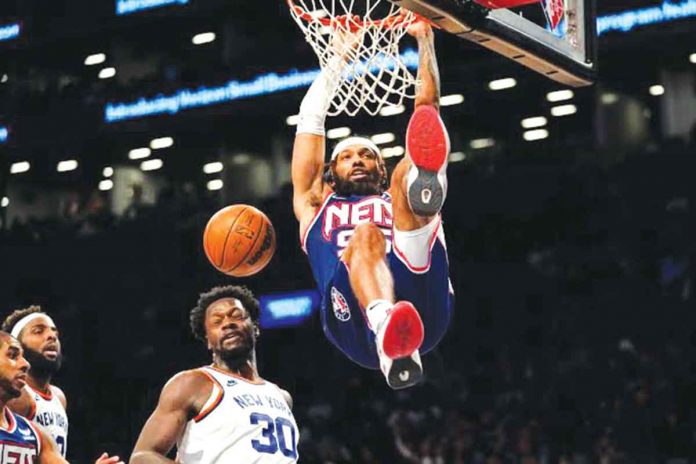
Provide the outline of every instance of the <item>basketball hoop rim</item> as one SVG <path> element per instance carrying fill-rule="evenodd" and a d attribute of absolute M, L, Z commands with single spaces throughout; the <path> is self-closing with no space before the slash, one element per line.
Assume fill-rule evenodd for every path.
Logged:
<path fill-rule="evenodd" d="M 357 15 L 342 15 L 331 18 L 318 18 L 313 16 L 302 7 L 294 2 L 294 0 L 286 0 L 289 8 L 296 16 L 307 22 L 316 22 L 322 25 L 334 28 L 340 26 L 353 32 L 370 27 L 385 29 L 391 29 L 399 26 L 408 20 L 408 13 L 399 12 L 398 14 L 381 19 L 370 19 L 366 21 L 362 19 Z"/>

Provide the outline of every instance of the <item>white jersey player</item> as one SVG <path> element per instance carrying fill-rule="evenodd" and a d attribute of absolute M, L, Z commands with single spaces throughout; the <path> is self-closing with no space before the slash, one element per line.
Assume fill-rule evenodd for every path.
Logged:
<path fill-rule="evenodd" d="M 215 288 L 201 295 L 197 305 L 191 312 L 191 325 L 194 335 L 205 341 L 213 356 L 213 365 L 178 373 L 164 386 L 157 406 L 143 428 L 130 460 L 132 464 L 152 463 L 215 464 L 231 463 L 288 464 L 297 462 L 299 433 L 292 411 L 291 399 L 288 393 L 260 377 L 256 369 L 255 346 L 258 335 L 259 304 L 251 292 L 244 287 L 226 286 Z M 175 445 L 177 449 L 176 462 L 167 457 Z"/>
<path fill-rule="evenodd" d="M 66 401 L 64 393 L 57 386 L 49 385 L 47 393 L 35 389 L 29 385 L 25 385 L 24 390 L 30 397 L 31 411 L 26 417 L 34 422 L 39 424 L 52 436 L 58 447 L 59 452 L 65 458 L 67 450 L 68 424 L 68 419 L 66 411 Z"/>
<path fill-rule="evenodd" d="M 37 306 L 31 306 L 27 308 L 16 310 L 5 319 L 1 329 L 8 332 L 20 342 L 26 359 L 30 363 L 26 384 L 22 390 L 20 396 L 8 402 L 8 408 L 40 425 L 53 438 L 62 457 L 66 457 L 68 433 L 67 399 L 61 389 L 51 384 L 52 376 L 58 372 L 62 364 L 62 349 L 58 330 L 52 318 Z M 121 458 L 104 453 L 96 460 L 96 464 L 117 464 Z"/>

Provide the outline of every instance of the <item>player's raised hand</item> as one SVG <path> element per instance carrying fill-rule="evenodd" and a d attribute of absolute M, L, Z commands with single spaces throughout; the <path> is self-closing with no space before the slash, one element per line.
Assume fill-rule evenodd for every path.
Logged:
<path fill-rule="evenodd" d="M 345 61 L 350 61 L 354 59 L 355 52 L 359 46 L 363 39 L 364 31 L 361 29 L 354 32 L 340 27 L 333 30 L 331 36 L 331 48 L 335 55 L 340 57 Z"/>
<path fill-rule="evenodd" d="M 95 464 L 124 464 L 124 462 L 120 460 L 120 456 L 109 456 L 108 453 L 104 452 L 95 462 Z"/>
<path fill-rule="evenodd" d="M 424 37 L 432 35 L 432 26 L 425 20 L 419 18 L 407 27 L 406 31 L 415 38 Z"/>

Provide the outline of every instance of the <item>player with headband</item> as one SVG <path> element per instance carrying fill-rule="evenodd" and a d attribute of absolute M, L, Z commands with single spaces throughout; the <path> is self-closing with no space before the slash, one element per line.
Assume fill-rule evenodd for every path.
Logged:
<path fill-rule="evenodd" d="M 31 306 L 27 308 L 16 310 L 5 319 L 1 329 L 9 333 L 20 342 L 26 359 L 30 365 L 26 381 L 20 396 L 9 401 L 8 406 L 11 410 L 42 426 L 53 438 L 61 455 L 66 457 L 68 432 L 67 401 L 65 395 L 61 389 L 51 383 L 52 378 L 59 370 L 62 364 L 62 352 L 58 329 L 50 316 L 41 310 L 40 306 Z M 96 460 L 96 464 L 117 464 L 121 459 L 117 456 L 110 457 L 106 452 Z"/>
<path fill-rule="evenodd" d="M 303 249 L 307 254 L 322 297 L 322 324 L 328 339 L 353 361 L 368 368 L 381 368 L 391 388 L 403 388 L 418 383 L 423 373 L 420 355 L 435 347 L 445 333 L 451 317 L 452 293 L 449 282 L 447 256 L 440 214 L 447 190 L 446 173 L 449 139 L 439 115 L 439 78 L 431 26 L 417 21 L 407 31 L 417 39 L 419 52 L 418 86 L 414 110 L 406 134 L 407 156 L 395 167 L 390 184 L 381 151 L 370 139 L 353 136 L 342 141 L 333 149 L 328 166 L 324 165 L 325 141 L 324 122 L 341 74 L 341 55 L 358 37 L 337 37 L 333 44 L 333 64 L 322 71 L 309 89 L 301 104 L 292 160 L 293 208 L 299 222 Z"/>

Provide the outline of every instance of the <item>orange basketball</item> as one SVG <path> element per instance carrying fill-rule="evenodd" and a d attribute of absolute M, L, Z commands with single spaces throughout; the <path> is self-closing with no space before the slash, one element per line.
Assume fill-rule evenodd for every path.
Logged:
<path fill-rule="evenodd" d="M 203 239 L 204 249 L 207 257 L 214 267 L 223 273 L 237 277 L 243 277 L 255 274 L 263 269 L 271 259 L 276 249 L 275 233 L 272 224 L 265 214 L 252 206 L 241 204 L 225 207 L 212 216 L 205 229 Z"/>

